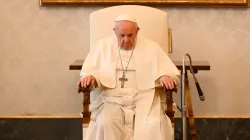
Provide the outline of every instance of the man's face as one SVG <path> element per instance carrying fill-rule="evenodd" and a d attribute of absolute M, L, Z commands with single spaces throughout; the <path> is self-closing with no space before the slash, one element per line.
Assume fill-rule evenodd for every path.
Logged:
<path fill-rule="evenodd" d="M 135 44 L 136 37 L 139 30 L 139 29 L 136 25 L 135 23 L 128 21 L 121 21 L 117 23 L 116 22 L 116 27 L 114 29 L 115 32 L 118 40 L 118 42 L 121 48 L 125 50 L 129 50 L 133 48 Z"/>

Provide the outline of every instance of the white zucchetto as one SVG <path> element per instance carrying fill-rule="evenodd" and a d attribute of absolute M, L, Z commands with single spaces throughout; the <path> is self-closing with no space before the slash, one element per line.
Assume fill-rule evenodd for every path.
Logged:
<path fill-rule="evenodd" d="M 130 21 L 136 23 L 138 22 L 136 20 L 133 16 L 125 14 L 123 15 L 118 16 L 115 20 L 115 22 L 120 21 Z"/>

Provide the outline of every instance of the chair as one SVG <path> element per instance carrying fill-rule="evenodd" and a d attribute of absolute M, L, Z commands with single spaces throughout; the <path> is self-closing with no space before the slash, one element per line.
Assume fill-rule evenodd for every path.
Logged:
<path fill-rule="evenodd" d="M 172 48 L 171 31 L 168 27 L 167 13 L 163 11 L 153 8 L 145 6 L 133 5 L 123 5 L 119 6 L 115 6 L 102 9 L 94 12 L 90 14 L 90 50 L 94 43 L 99 40 L 105 37 L 110 36 L 115 34 L 112 29 L 114 25 L 114 20 L 118 15 L 123 14 L 129 14 L 133 16 L 137 19 L 138 25 L 141 29 L 139 33 L 148 38 L 156 42 L 158 42 L 163 49 L 167 54 L 172 52 Z M 82 114 L 84 119 L 83 123 L 88 123 L 90 119 L 89 104 L 94 97 L 90 97 L 90 90 L 79 87 L 78 93 L 84 93 L 83 110 Z M 173 120 L 174 114 L 173 104 L 173 100 L 172 96 L 173 90 L 165 90 L 166 96 L 167 108 L 165 112 L 169 117 L 173 125 L 175 120 Z M 91 96 L 95 96 L 92 93 Z"/>

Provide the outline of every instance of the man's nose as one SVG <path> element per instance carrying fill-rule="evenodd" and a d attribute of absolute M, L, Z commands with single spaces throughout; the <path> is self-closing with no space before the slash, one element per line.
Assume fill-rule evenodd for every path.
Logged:
<path fill-rule="evenodd" d="M 126 42 L 130 41 L 129 40 L 129 39 L 126 35 L 124 38 L 125 43 Z"/>

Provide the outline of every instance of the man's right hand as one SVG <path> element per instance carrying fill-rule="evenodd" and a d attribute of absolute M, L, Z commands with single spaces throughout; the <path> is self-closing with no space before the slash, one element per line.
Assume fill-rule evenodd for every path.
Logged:
<path fill-rule="evenodd" d="M 92 76 L 87 76 L 85 77 L 79 80 L 81 81 L 78 82 L 78 86 L 80 86 L 80 85 L 85 88 L 90 85 L 92 85 L 95 89 L 98 85 L 96 79 Z"/>

